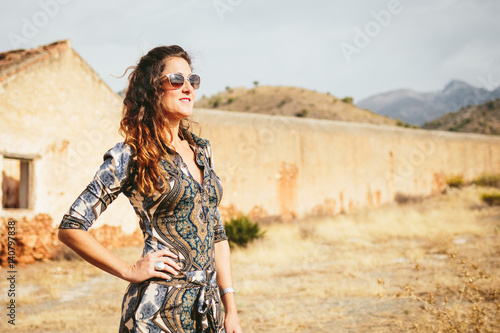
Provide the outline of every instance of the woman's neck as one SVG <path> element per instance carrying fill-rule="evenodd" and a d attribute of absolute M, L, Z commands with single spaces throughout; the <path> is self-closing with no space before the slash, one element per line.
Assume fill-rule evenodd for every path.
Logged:
<path fill-rule="evenodd" d="M 168 135 L 169 137 L 171 132 L 171 135 L 172 133 L 172 137 L 170 145 L 175 149 L 179 147 L 182 143 L 183 139 L 179 136 L 179 126 L 175 126 L 171 128 L 171 131 Z"/>

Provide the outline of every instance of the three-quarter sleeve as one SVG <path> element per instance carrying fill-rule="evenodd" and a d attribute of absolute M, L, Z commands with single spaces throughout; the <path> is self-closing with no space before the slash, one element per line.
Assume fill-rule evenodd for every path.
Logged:
<path fill-rule="evenodd" d="M 105 211 L 108 205 L 112 203 L 121 192 L 124 185 L 127 179 L 130 175 L 132 155 L 132 148 L 124 143 L 119 143 L 104 154 L 104 161 L 90 183 L 75 201 L 64 216 L 59 226 L 60 229 L 81 229 L 87 231 L 101 214 Z"/>
<path fill-rule="evenodd" d="M 214 238 L 214 242 L 216 242 L 216 243 L 221 241 L 228 240 L 223 223 L 222 222 L 218 208 L 217 207 L 215 214 L 214 222 L 215 222 Z"/>

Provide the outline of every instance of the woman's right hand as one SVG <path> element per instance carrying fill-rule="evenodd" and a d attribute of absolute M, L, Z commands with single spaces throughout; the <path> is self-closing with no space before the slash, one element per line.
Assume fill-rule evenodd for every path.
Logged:
<path fill-rule="evenodd" d="M 135 264 L 130 266 L 128 271 L 124 277 L 124 279 L 132 283 L 138 283 L 151 278 L 172 279 L 171 275 L 177 276 L 180 269 L 180 266 L 173 260 L 178 257 L 168 249 L 164 249 L 149 254 L 139 259 Z M 156 262 L 162 262 L 165 264 L 165 268 L 161 271 L 156 270 L 154 266 Z"/>

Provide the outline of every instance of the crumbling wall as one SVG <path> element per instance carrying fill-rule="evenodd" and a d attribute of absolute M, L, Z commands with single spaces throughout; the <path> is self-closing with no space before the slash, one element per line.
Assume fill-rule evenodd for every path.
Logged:
<path fill-rule="evenodd" d="M 0 258 L 0 263 L 3 267 L 7 264 L 9 255 L 8 242 L 9 238 L 8 231 L 8 221 L 15 221 L 15 236 L 10 236 L 15 239 L 15 243 L 10 247 L 15 249 L 13 257 L 18 264 L 22 264 L 31 263 L 38 260 L 47 259 L 52 257 L 58 245 L 57 235 L 56 230 L 53 226 L 53 219 L 47 214 L 39 214 L 31 219 L 23 218 L 15 220 L 0 218 L 0 239 L 1 243 Z"/>

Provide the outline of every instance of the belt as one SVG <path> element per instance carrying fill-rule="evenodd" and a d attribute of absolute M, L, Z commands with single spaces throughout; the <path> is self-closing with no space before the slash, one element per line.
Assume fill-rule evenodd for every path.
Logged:
<path fill-rule="evenodd" d="M 217 321 L 214 315 L 217 310 L 212 308 L 217 297 L 216 271 L 202 270 L 194 271 L 181 272 L 171 280 L 151 279 L 146 281 L 150 283 L 152 282 L 171 286 L 189 288 L 199 287 L 199 289 L 195 303 L 193 308 L 193 312 L 195 320 L 195 329 L 196 333 L 218 333 L 220 329 L 217 325 Z"/>
<path fill-rule="evenodd" d="M 196 333 L 206 332 L 206 330 L 210 328 L 209 332 L 218 333 L 217 321 L 214 317 L 214 311 L 212 310 L 213 302 L 216 297 L 215 293 L 217 292 L 216 275 L 216 271 L 193 271 L 189 272 L 186 272 L 186 279 L 190 282 L 200 286 L 200 287 L 194 309 L 196 324 Z"/>

